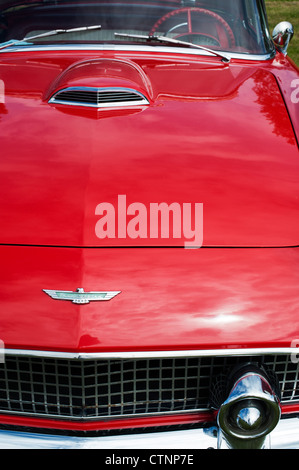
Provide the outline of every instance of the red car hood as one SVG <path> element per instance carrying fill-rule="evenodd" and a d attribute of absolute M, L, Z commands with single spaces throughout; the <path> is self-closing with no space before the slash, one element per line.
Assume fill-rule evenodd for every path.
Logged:
<path fill-rule="evenodd" d="M 268 71 L 253 65 L 223 64 L 213 58 L 199 63 L 198 58 L 188 60 L 173 56 L 169 59 L 138 55 L 133 58 L 108 59 L 108 52 L 99 59 L 70 53 L 62 58 L 50 52 L 37 52 L 27 57 L 25 53 L 5 53 L 0 56 L 0 79 L 5 83 L 5 103 L 0 104 L 1 156 L 0 214 L 1 226 L 0 243 L 60 246 L 183 246 L 184 237 L 132 238 L 98 238 L 95 228 L 99 218 L 95 208 L 103 202 L 112 204 L 117 213 L 119 195 L 125 196 L 127 205 L 137 202 L 149 209 L 151 203 L 175 203 L 203 204 L 203 245 L 208 246 L 282 246 L 297 245 L 299 241 L 299 162 L 297 145 L 289 118 L 275 77 Z M 75 84 L 94 86 L 129 85 L 148 96 L 151 105 L 142 107 L 99 111 L 70 106 L 53 106 L 47 102 L 53 91 Z"/>
<path fill-rule="evenodd" d="M 199 250 L 186 250 L 178 248 L 121 248 L 117 249 L 99 248 L 94 249 L 39 247 L 0 247 L 1 318 L 0 327 L 0 337 L 7 348 L 12 348 L 80 352 L 101 352 L 205 349 L 290 347 L 294 340 L 298 345 L 299 318 L 298 314 L 299 300 L 298 288 L 299 284 L 299 248 L 217 248 L 203 248 Z M 108 301 L 78 305 L 66 300 L 54 300 L 41 289 L 75 290 L 82 286 L 87 291 L 122 291 L 116 297 Z"/>
<path fill-rule="evenodd" d="M 165 246 L 183 244 L 181 239 L 98 239 L 94 231 L 99 216 L 95 212 L 98 203 L 108 202 L 117 206 L 117 195 L 126 195 L 128 204 L 138 202 L 148 207 L 151 202 L 204 203 L 204 244 L 212 246 L 273 246 L 298 244 L 299 222 L 299 165 L 298 152 L 291 124 L 275 78 L 270 72 L 256 66 L 224 65 L 212 58 L 198 63 L 198 58 L 160 58 L 138 55 L 113 62 L 107 55 L 85 68 L 86 56 L 71 55 L 62 58 L 54 54 L 37 52 L 35 58 L 22 53 L 2 54 L 0 62 L 0 79 L 5 83 L 5 103 L 0 104 L 1 153 L 0 166 L 1 181 L 0 190 L 1 244 L 52 245 L 46 246 L 0 246 L 1 315 L 0 336 L 6 348 L 42 349 L 68 351 L 120 351 L 288 346 L 298 335 L 298 248 L 224 248 L 188 250 Z M 99 111 L 48 104 L 48 99 L 55 90 L 76 84 L 98 86 L 129 84 L 145 94 L 151 103 L 148 107 Z M 42 289 L 74 290 L 81 287 L 88 291 L 122 291 L 109 302 L 91 302 L 85 306 L 50 298 Z M 114 245 L 161 245 L 165 248 L 108 248 Z"/>

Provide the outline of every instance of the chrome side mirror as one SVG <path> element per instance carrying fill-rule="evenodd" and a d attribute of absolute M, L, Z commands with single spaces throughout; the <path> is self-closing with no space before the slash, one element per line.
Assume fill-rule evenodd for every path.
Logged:
<path fill-rule="evenodd" d="M 275 46 L 285 55 L 287 54 L 287 50 L 290 42 L 294 34 L 294 30 L 293 26 L 290 22 L 284 21 L 276 25 L 276 26 L 273 31 L 272 36 Z"/>

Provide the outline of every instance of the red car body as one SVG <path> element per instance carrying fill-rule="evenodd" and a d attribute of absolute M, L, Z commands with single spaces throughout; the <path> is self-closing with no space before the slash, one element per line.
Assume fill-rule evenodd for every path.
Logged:
<path fill-rule="evenodd" d="M 299 171 L 298 145 L 299 131 L 299 108 L 292 98 L 292 83 L 299 78 L 298 69 L 291 60 L 279 51 L 270 60 L 248 60 L 232 57 L 229 64 L 216 57 L 169 50 L 81 50 L 29 49 L 5 50 L 0 55 L 0 79 L 5 83 L 5 103 L 0 104 L 1 150 L 0 221 L 1 301 L 0 336 L 7 350 L 83 355 L 108 353 L 117 357 L 134 352 L 138 357 L 167 356 L 174 351 L 180 355 L 215 352 L 245 355 L 259 351 L 288 352 L 299 336 L 298 295 Z M 184 238 L 98 238 L 94 229 L 99 218 L 94 209 L 104 200 L 116 206 L 118 195 L 126 195 L 128 205 L 137 201 L 148 207 L 152 203 L 203 203 L 203 245 L 198 250 L 184 249 Z M 89 431 L 214 422 L 216 413 L 213 409 L 191 413 L 177 413 L 111 420 L 75 421 L 12 413 L 0 413 L 0 423 L 41 429 Z M 100 113 L 94 109 L 51 104 L 48 99 L 56 92 L 70 86 L 134 88 L 148 99 L 150 105 L 133 108 L 111 108 Z M 80 286 L 87 291 L 118 290 L 122 293 L 108 302 L 91 302 L 87 305 L 76 305 L 67 301 L 53 301 L 42 289 L 61 289 L 73 291 Z M 282 416 L 299 413 L 299 401 L 281 403 Z"/>

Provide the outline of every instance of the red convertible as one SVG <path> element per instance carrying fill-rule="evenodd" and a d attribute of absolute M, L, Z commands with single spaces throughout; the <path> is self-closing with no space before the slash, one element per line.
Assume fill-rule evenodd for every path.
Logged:
<path fill-rule="evenodd" d="M 299 446 L 299 157 L 299 70 L 286 54 L 293 32 L 292 24 L 283 21 L 269 34 L 264 0 L 92 0 L 0 0 L 0 119 L 1 141 L 0 176 L 0 275 L 1 295 L 0 326 L 0 447 L 31 448 L 184 448 L 282 448 Z"/>

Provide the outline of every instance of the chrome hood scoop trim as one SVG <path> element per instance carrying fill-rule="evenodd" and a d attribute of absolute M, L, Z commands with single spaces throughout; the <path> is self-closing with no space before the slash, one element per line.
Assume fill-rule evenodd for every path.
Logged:
<path fill-rule="evenodd" d="M 131 88 L 117 87 L 67 87 L 53 94 L 48 103 L 70 105 L 98 108 L 136 106 L 149 105 L 148 99 L 141 93 Z"/>
<path fill-rule="evenodd" d="M 72 64 L 59 74 L 48 89 L 43 97 L 43 101 L 55 106 L 57 105 L 66 107 L 71 106 L 90 108 L 104 108 L 137 107 L 149 105 L 152 100 L 152 92 L 151 85 L 147 77 L 142 68 L 137 64 L 129 60 L 111 59 L 91 59 L 89 60 L 80 60 Z"/>

